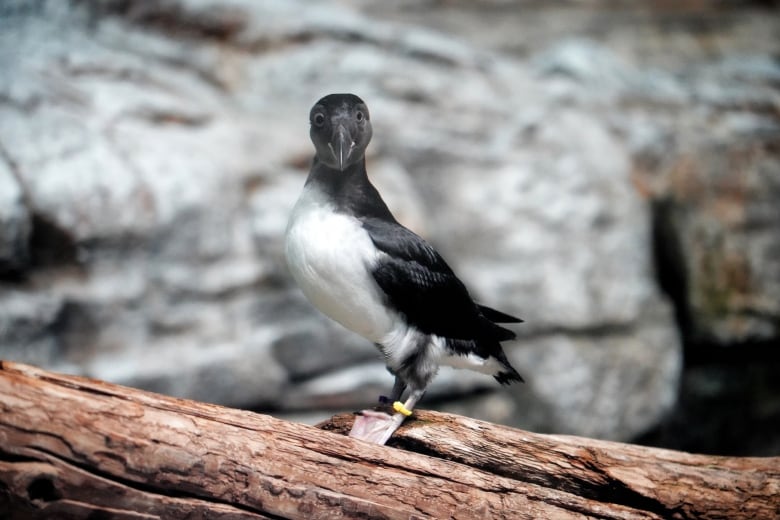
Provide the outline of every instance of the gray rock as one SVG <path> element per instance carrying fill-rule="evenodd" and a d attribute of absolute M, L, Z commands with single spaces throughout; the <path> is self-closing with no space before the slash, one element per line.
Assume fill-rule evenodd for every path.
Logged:
<path fill-rule="evenodd" d="M 63 309 L 62 300 L 48 295 L 5 289 L 0 292 L 0 359 L 13 360 L 49 367 L 62 365 L 62 359 L 58 347 L 58 320 Z"/>
<path fill-rule="evenodd" d="M 777 224 L 780 220 L 777 203 L 780 192 L 777 173 L 780 169 L 780 160 L 762 152 L 761 140 L 755 139 L 748 145 L 730 143 L 719 147 L 707 145 L 701 147 L 694 158 L 681 159 L 667 173 L 671 178 L 670 203 L 659 207 L 667 224 L 665 239 L 677 245 L 681 270 L 682 290 L 679 297 L 686 315 L 685 332 L 697 343 L 724 345 L 754 341 L 775 342 L 780 332 L 780 257 L 780 234 Z"/>
<path fill-rule="evenodd" d="M 512 350 L 510 355 L 518 367 L 528 367 L 528 392 L 513 392 L 516 403 L 513 408 L 513 416 L 502 421 L 538 431 L 563 432 L 602 438 L 626 439 L 652 428 L 670 411 L 676 400 L 676 387 L 682 367 L 678 335 L 668 327 L 669 310 L 658 302 L 647 302 L 640 325 L 628 327 L 617 326 L 579 333 L 551 334 L 530 340 L 528 345 Z M 656 400 L 644 399 L 649 395 Z"/>
<path fill-rule="evenodd" d="M 668 262 L 670 290 L 677 300 L 684 334 L 692 344 L 725 346 L 737 343 L 776 342 L 780 331 L 780 309 L 777 296 L 780 292 L 780 266 L 777 253 L 780 249 L 780 213 L 778 209 L 780 160 L 775 145 L 780 134 L 780 123 L 774 111 L 780 104 L 780 96 L 773 84 L 780 73 L 780 65 L 761 56 L 743 57 L 728 55 L 718 61 L 692 67 L 685 74 L 691 77 L 688 87 L 696 104 L 688 111 L 684 105 L 676 106 L 674 111 L 657 113 L 624 128 L 635 136 L 636 178 L 640 185 L 656 202 L 656 219 L 660 223 L 658 245 Z M 654 125 L 657 139 L 650 133 L 640 138 L 635 128 Z"/>
<path fill-rule="evenodd" d="M 24 195 L 20 185 L 12 173 L 13 165 L 4 160 L 3 148 L 0 148 L 0 277 L 13 276 L 25 270 L 29 264 L 30 260 L 28 245 L 30 237 L 31 223 L 30 215 L 24 200 Z"/>

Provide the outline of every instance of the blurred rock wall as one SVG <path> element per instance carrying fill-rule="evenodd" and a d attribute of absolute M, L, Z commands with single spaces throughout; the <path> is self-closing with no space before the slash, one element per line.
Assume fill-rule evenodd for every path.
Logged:
<path fill-rule="evenodd" d="M 778 21 L 760 9 L 740 4 L 727 10 L 627 4 L 617 9 L 571 2 L 552 7 L 532 3 L 228 1 L 19 1 L 0 6 L 0 356 L 170 394 L 264 410 L 305 421 L 368 405 L 392 383 L 373 347 L 315 312 L 294 285 L 284 265 L 282 246 L 287 215 L 303 184 L 312 153 L 307 126 L 308 109 L 321 95 L 349 90 L 368 101 L 374 126 L 368 171 L 399 219 L 435 244 L 480 301 L 525 318 L 507 353 L 528 383 L 503 390 L 481 375 L 443 370 L 424 404 L 536 430 L 629 440 L 662 424 L 677 401 L 683 360 L 682 342 L 713 348 L 753 342 L 774 346 L 780 326 L 780 216 Z"/>

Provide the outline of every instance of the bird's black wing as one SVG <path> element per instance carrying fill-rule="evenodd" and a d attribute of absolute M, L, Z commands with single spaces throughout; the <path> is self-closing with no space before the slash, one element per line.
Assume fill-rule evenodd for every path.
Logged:
<path fill-rule="evenodd" d="M 464 285 L 456 276 L 441 256 L 423 239 L 398 223 L 376 218 L 365 218 L 363 224 L 375 246 L 386 254 L 374 268 L 372 273 L 377 283 L 387 296 L 389 303 L 420 331 L 450 339 L 450 345 L 463 352 L 476 350 L 481 356 L 496 355 L 493 348 L 501 341 L 514 338 L 516 334 L 493 323 L 519 321 L 513 317 L 475 303 Z"/>

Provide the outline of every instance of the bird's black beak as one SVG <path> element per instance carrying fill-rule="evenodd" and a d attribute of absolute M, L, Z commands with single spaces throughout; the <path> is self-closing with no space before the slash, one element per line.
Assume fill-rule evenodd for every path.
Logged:
<path fill-rule="evenodd" d="M 338 166 L 340 171 L 344 171 L 345 167 L 349 164 L 348 160 L 352 152 L 355 147 L 355 143 L 348 129 L 342 124 L 338 124 L 335 130 L 332 138 L 328 145 Z"/>

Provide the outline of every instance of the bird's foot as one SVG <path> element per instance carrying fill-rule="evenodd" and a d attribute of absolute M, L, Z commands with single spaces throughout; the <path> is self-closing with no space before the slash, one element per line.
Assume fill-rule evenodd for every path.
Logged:
<path fill-rule="evenodd" d="M 364 410 L 356 416 L 349 436 L 355 438 L 380 445 L 384 445 L 387 441 L 403 422 L 407 415 L 399 413 L 391 415 L 386 413 L 373 410 Z"/>

